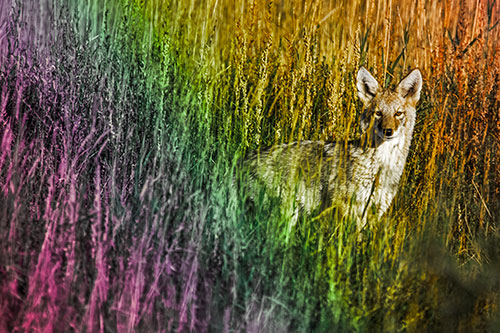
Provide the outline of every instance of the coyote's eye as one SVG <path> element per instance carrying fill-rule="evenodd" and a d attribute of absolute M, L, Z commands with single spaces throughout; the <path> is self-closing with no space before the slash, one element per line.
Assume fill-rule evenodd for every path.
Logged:
<path fill-rule="evenodd" d="M 401 117 L 403 114 L 403 112 L 399 111 L 395 113 L 395 117 Z"/>
<path fill-rule="evenodd" d="M 382 117 L 382 112 L 380 111 L 376 111 L 375 113 L 376 117 Z"/>

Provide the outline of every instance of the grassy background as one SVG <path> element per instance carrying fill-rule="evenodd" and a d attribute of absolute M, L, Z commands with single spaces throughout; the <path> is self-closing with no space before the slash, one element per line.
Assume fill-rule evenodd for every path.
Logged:
<path fill-rule="evenodd" d="M 339 1 L 152 1 L 71 1 L 45 0 L 0 3 L 0 230 L 0 331 L 424 331 L 493 331 L 500 323 L 498 311 L 500 264 L 498 221 L 500 214 L 500 4 L 495 1 Z M 364 64 L 385 87 L 395 85 L 411 68 L 419 67 L 425 79 L 410 156 L 394 203 L 386 215 L 358 234 L 354 222 L 333 216 L 304 217 L 291 231 L 274 198 L 264 199 L 262 188 L 253 208 L 245 204 L 246 190 L 232 185 L 241 172 L 236 161 L 250 149 L 302 139 L 331 140 L 356 137 L 361 103 L 356 99 L 355 73 Z"/>

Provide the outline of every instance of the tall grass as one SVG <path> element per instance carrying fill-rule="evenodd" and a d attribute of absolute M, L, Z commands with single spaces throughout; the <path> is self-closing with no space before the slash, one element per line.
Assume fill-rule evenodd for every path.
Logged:
<path fill-rule="evenodd" d="M 0 140 L 0 229 L 0 331 L 402 331 L 469 331 L 494 330 L 498 323 L 500 253 L 497 248 L 500 207 L 500 56 L 500 4 L 495 1 L 342 1 L 338 2 L 206 1 L 43 1 L 0 3 Z M 361 64 L 370 69 L 384 86 L 392 86 L 412 68 L 419 67 L 424 75 L 424 87 L 411 151 L 395 202 L 387 214 L 360 232 L 353 221 L 328 214 L 302 217 L 291 230 L 276 198 L 267 197 L 263 188 L 250 204 L 245 193 L 245 170 L 241 170 L 237 161 L 250 150 L 277 143 L 308 139 L 331 140 L 356 137 L 360 105 L 356 98 L 355 73 Z"/>

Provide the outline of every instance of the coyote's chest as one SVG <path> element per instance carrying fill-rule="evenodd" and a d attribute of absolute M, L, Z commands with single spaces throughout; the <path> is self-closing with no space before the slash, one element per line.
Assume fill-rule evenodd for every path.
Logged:
<path fill-rule="evenodd" d="M 355 209 L 358 215 L 364 215 L 366 209 L 374 205 L 381 216 L 389 206 L 396 193 L 400 178 L 403 171 L 408 151 L 403 137 L 396 140 L 385 142 L 376 148 L 372 148 L 367 151 L 360 148 L 354 148 L 352 163 L 343 193 L 343 198 L 355 203 Z"/>

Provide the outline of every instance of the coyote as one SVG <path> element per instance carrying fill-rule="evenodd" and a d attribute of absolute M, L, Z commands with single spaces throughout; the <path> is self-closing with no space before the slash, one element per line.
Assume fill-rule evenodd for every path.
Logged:
<path fill-rule="evenodd" d="M 415 69 L 402 80 L 395 90 L 382 90 L 375 78 L 362 66 L 357 73 L 358 96 L 364 105 L 364 109 L 360 119 L 361 136 L 358 140 L 334 142 L 312 141 L 303 141 L 278 145 L 253 153 L 245 159 L 244 164 L 249 170 L 253 178 L 261 181 L 281 199 L 283 208 L 292 214 L 292 221 L 296 221 L 300 211 L 310 214 L 318 209 L 320 213 L 330 207 L 335 207 L 345 214 L 353 214 L 357 219 L 359 228 L 366 224 L 366 216 L 371 211 L 376 212 L 379 217 L 385 213 L 395 196 L 409 150 L 416 116 L 416 105 L 419 100 L 422 83 L 422 77 L 419 70 Z"/>

